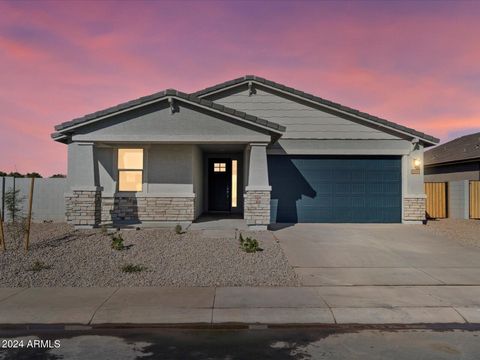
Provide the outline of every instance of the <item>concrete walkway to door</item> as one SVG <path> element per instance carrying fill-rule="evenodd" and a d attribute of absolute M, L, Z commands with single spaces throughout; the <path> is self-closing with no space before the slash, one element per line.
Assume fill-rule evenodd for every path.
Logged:
<path fill-rule="evenodd" d="M 278 224 L 273 227 L 273 234 L 279 241 L 290 263 L 294 268 L 304 286 L 356 286 L 445 285 L 480 285 L 480 248 L 464 246 L 448 238 L 434 235 L 422 225 L 384 224 L 297 224 L 290 226 Z"/>

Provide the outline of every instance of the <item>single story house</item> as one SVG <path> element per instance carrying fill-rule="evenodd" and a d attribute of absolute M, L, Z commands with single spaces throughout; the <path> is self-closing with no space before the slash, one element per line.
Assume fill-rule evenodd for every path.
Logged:
<path fill-rule="evenodd" d="M 79 227 L 94 226 L 105 223 L 174 223 L 195 221 L 202 213 L 241 214 L 251 228 L 263 229 L 274 222 L 381 223 L 422 222 L 425 217 L 425 203 L 423 165 L 424 148 L 437 144 L 439 140 L 429 135 L 386 120 L 256 76 L 248 75 L 189 94 L 170 89 L 134 100 L 57 125 L 52 136 L 54 140 L 68 145 L 68 191 L 65 196 L 67 221 Z"/>
<path fill-rule="evenodd" d="M 425 152 L 424 160 L 425 164 L 425 182 L 434 184 L 442 193 L 436 196 L 432 196 L 430 203 L 433 208 L 441 209 L 440 213 L 445 217 L 460 219 L 480 219 L 480 132 L 478 132 L 457 138 L 429 150 Z"/>

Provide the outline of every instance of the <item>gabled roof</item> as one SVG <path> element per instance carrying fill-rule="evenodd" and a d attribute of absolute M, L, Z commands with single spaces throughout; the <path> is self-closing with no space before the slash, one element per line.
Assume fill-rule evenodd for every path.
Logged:
<path fill-rule="evenodd" d="M 205 99 L 201 99 L 195 96 L 172 89 L 168 89 L 163 91 L 159 92 L 133 100 L 93 113 L 65 122 L 55 126 L 56 133 L 51 134 L 53 139 L 58 140 L 65 138 L 67 134 L 77 128 L 113 115 L 117 113 L 126 111 L 151 104 L 152 103 L 162 101 L 170 97 L 221 113 L 231 118 L 235 118 L 240 120 L 266 129 L 279 135 L 287 129 L 283 126 L 271 121 L 265 120 L 260 118 L 213 102 Z"/>
<path fill-rule="evenodd" d="M 440 140 L 437 138 L 411 128 L 406 127 L 373 115 L 351 108 L 345 106 L 293 88 L 268 80 L 264 78 L 252 75 L 248 75 L 228 81 L 204 89 L 191 94 L 197 97 L 202 98 L 215 93 L 245 84 L 250 82 L 255 83 L 296 96 L 309 101 L 358 117 L 365 119 L 383 126 L 391 128 L 418 138 L 432 145 L 437 144 Z"/>
<path fill-rule="evenodd" d="M 469 161 L 477 159 L 480 160 L 480 132 L 479 132 L 463 136 L 455 139 L 429 150 L 424 153 L 424 162 L 426 166 L 445 163 Z"/>

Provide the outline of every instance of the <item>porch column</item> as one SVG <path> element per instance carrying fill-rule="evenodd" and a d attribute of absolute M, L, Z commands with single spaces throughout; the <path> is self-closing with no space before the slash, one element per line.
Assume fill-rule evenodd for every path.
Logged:
<path fill-rule="evenodd" d="M 244 217 L 251 229 L 266 230 L 270 220 L 270 200 L 271 186 L 269 185 L 267 159 L 266 151 L 267 143 L 250 143 L 249 148 L 248 185 L 245 187 L 244 202 Z"/>
<path fill-rule="evenodd" d="M 94 143 L 74 143 L 68 145 L 68 173 L 67 177 L 69 190 L 65 195 L 66 211 L 66 221 L 78 228 L 92 228 L 100 223 L 101 213 L 100 205 L 101 201 L 101 192 L 95 181 L 95 172 Z"/>
<path fill-rule="evenodd" d="M 405 223 L 421 224 L 425 220 L 426 208 L 426 197 L 424 187 L 423 147 L 418 141 L 414 141 L 411 146 L 412 146 L 410 153 L 402 157 L 402 169 L 403 177 L 402 181 L 403 187 L 403 211 L 402 222 Z"/>

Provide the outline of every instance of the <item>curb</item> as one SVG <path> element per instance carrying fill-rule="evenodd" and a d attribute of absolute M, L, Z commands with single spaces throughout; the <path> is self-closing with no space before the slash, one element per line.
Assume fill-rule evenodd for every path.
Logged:
<path fill-rule="evenodd" d="M 133 329 L 142 330 L 165 329 L 190 330 L 255 330 L 306 329 L 345 330 L 373 330 L 394 331 L 414 329 L 419 330 L 448 331 L 454 330 L 475 331 L 480 330 L 480 323 L 470 323 L 466 324 L 456 323 L 427 323 L 405 324 L 360 324 L 356 323 L 346 324 L 258 324 L 236 323 L 214 324 L 175 324 L 100 324 L 94 325 L 68 324 L 0 324 L 0 331 L 34 331 L 47 332 L 54 331 L 77 332 L 89 332 L 99 330 L 126 330 Z"/>

